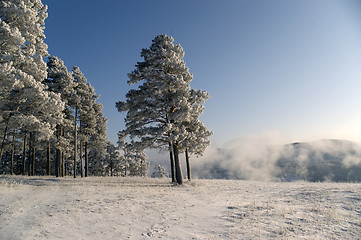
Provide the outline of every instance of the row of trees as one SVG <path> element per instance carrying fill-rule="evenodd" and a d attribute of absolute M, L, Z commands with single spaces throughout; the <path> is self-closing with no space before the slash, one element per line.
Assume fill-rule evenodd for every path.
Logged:
<path fill-rule="evenodd" d="M 51 174 L 51 155 L 55 154 L 55 175 L 59 176 L 65 173 L 67 160 L 72 159 L 72 172 L 75 178 L 77 172 L 77 162 L 81 163 L 80 172 L 81 176 L 89 174 L 89 158 L 94 160 L 101 159 L 105 152 L 107 142 L 106 131 L 106 120 L 102 113 L 102 105 L 96 102 L 98 97 L 78 67 L 69 72 L 62 61 L 56 57 L 49 57 L 47 64 L 43 59 L 48 56 L 47 46 L 44 42 L 44 26 L 47 15 L 47 7 L 39 0 L 21 0 L 17 1 L 0 1 L 0 117 L 1 143 L 0 160 L 7 160 L 10 151 L 9 173 L 14 174 L 14 159 L 22 160 L 20 173 L 34 175 L 42 172 L 34 167 L 40 158 L 47 158 L 45 169 L 46 174 Z M 91 168 L 96 169 L 95 161 Z M 7 157 L 3 157 L 5 151 Z M 83 156 L 85 159 L 83 167 Z M 76 160 L 80 157 L 80 161 Z"/>
<path fill-rule="evenodd" d="M 143 49 L 140 56 L 144 58 L 144 62 L 138 62 L 134 71 L 128 74 L 129 79 L 128 84 L 132 85 L 138 83 L 138 87 L 129 91 L 126 95 L 126 101 L 120 101 L 115 104 L 119 112 L 126 112 L 125 123 L 126 129 L 119 132 L 120 142 L 127 137 L 130 137 L 131 146 L 139 152 L 146 148 L 157 148 L 169 150 L 172 181 L 182 185 L 183 178 L 179 156 L 179 152 L 185 152 L 188 176 L 190 180 L 190 169 L 189 154 L 201 155 L 210 142 L 209 138 L 212 134 L 199 119 L 205 108 L 203 104 L 210 97 L 206 91 L 191 89 L 190 84 L 193 78 L 183 59 L 184 55 L 183 49 L 179 44 L 175 45 L 172 37 L 163 34 L 157 36 L 153 41 L 149 49 Z"/>
<path fill-rule="evenodd" d="M 98 96 L 95 91 L 79 68 L 75 67 L 69 72 L 62 60 L 54 56 L 48 57 L 47 46 L 44 42 L 44 31 L 47 14 L 47 7 L 42 4 L 41 0 L 16 0 L 14 1 L 0 1 L 0 133 L 1 137 L 0 166 L 0 173 L 39 175 L 52 174 L 57 176 L 72 175 L 76 177 L 79 173 L 82 177 L 90 175 L 145 176 L 149 166 L 146 162 L 146 157 L 143 151 L 136 151 L 133 145 L 123 142 L 120 146 L 124 154 L 108 140 L 106 134 L 106 120 L 102 112 L 103 105 L 97 102 Z"/>

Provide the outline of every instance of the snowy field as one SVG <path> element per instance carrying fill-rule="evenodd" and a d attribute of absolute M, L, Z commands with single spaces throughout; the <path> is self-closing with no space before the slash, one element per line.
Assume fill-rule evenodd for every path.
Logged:
<path fill-rule="evenodd" d="M 361 239 L 361 184 L 345 183 L 308 183 L 304 182 L 288 183 L 277 183 L 223 180 L 194 180 L 182 186 L 173 186 L 168 179 L 94 177 L 83 179 L 40 177 L 0 176 L 0 239 L 160 239 Z"/>

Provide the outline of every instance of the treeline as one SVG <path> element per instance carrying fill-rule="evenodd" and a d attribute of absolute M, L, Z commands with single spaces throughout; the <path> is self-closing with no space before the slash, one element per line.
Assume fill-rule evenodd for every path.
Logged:
<path fill-rule="evenodd" d="M 47 14 L 47 7 L 39 0 L 29 0 L 27 1 L 0 1 L 0 136 L 0 173 L 7 174 L 72 176 L 105 175 L 130 175 L 130 169 L 134 170 L 136 161 L 120 155 L 113 145 L 108 141 L 106 133 L 106 120 L 102 112 L 103 105 L 97 102 L 98 97 L 93 88 L 79 68 L 75 67 L 69 72 L 62 60 L 54 56 L 49 56 L 45 42 L 44 27 Z M 139 174 L 133 171 L 132 174 Z"/>
<path fill-rule="evenodd" d="M 0 174 L 47 175 L 64 176 L 68 175 L 85 177 L 91 175 L 102 176 L 106 175 L 117 176 L 145 176 L 149 167 L 144 153 L 135 150 L 129 143 L 121 142 L 120 148 L 109 142 L 106 133 L 107 129 L 106 125 L 107 121 L 102 112 L 103 105 L 97 102 L 98 96 L 93 88 L 79 68 L 75 66 L 69 71 L 62 60 L 55 56 L 49 56 L 44 39 L 45 20 L 47 16 L 47 7 L 42 4 L 41 0 L 27 0 L 25 1 L 0 1 L 0 137 Z"/>
<path fill-rule="evenodd" d="M 69 73 L 62 60 L 56 57 L 49 57 L 47 64 L 47 77 L 39 85 L 43 90 L 35 93 L 40 95 L 57 96 L 61 98 L 48 100 L 55 102 L 55 107 L 41 108 L 45 104 L 34 100 L 41 98 L 33 94 L 32 90 L 16 86 L 10 90 L 10 97 L 3 100 L 9 102 L 1 108 L 2 116 L 1 127 L 3 134 L 1 149 L 1 153 L 6 152 L 2 160 L 2 173 L 35 175 L 52 174 L 57 176 L 72 175 L 88 176 L 90 171 L 94 174 L 102 174 L 103 167 L 100 160 L 105 156 L 107 143 L 106 126 L 106 120 L 102 112 L 103 106 L 95 101 L 99 98 L 93 88 L 77 66 Z M 21 104 L 11 96 L 15 96 L 24 90 L 24 100 Z M 25 112 L 30 104 L 34 104 L 34 111 Z M 51 116 L 51 122 L 44 119 L 43 115 Z"/>
<path fill-rule="evenodd" d="M 192 89 L 190 83 L 193 78 L 183 59 L 184 55 L 183 49 L 179 44 L 175 45 L 172 37 L 165 35 L 159 35 L 152 42 L 150 48 L 141 51 L 144 62 L 138 62 L 134 71 L 128 74 L 130 84 L 138 83 L 138 88 L 130 90 L 126 95 L 126 100 L 117 102 L 116 107 L 119 112 L 126 112 L 125 129 L 119 132 L 119 146 L 116 147 L 108 141 L 106 134 L 106 119 L 102 112 L 102 104 L 97 102 L 98 96 L 80 69 L 75 66 L 69 71 L 62 60 L 55 56 L 49 56 L 44 39 L 45 20 L 47 16 L 47 7 L 42 4 L 41 0 L 26 0 L 22 1 L 0 1 L 0 132 L 1 136 L 0 173 L 31 175 L 79 176 L 99 175 L 146 176 L 148 167 L 144 150 L 148 148 L 156 148 L 169 151 L 171 175 L 172 181 L 182 185 L 183 181 L 179 154 L 185 152 L 188 179 L 191 179 L 189 154 L 201 155 L 210 143 L 209 138 L 212 134 L 199 119 L 205 108 L 204 103 L 210 97 L 206 91 Z M 158 168 L 158 175 L 164 176 L 164 169 Z"/>
<path fill-rule="evenodd" d="M 75 67 L 69 73 L 62 60 L 56 57 L 48 57 L 47 47 L 44 41 L 44 26 L 47 15 L 47 7 L 42 4 L 40 0 L 30 1 L 0 1 L 0 76 L 1 82 L 0 89 L 1 93 L 0 102 L 0 128 L 1 132 L 0 171 L 4 173 L 29 175 L 44 174 L 62 176 L 68 174 L 85 176 L 99 172 L 102 166 L 96 160 L 105 157 L 107 143 L 106 128 L 106 120 L 102 112 L 102 105 L 95 100 L 99 98 L 79 68 Z M 43 60 L 47 57 L 47 63 Z"/>

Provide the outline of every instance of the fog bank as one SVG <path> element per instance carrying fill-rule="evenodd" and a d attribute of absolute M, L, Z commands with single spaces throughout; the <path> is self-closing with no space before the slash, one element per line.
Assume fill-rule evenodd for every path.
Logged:
<path fill-rule="evenodd" d="M 353 142 L 342 140 L 321 140 L 313 142 L 304 143 L 280 144 L 271 144 L 277 141 L 262 141 L 266 139 L 262 139 L 252 138 L 247 141 L 243 140 L 237 140 L 221 148 L 211 148 L 206 151 L 205 156 L 198 158 L 193 157 L 192 161 L 193 171 L 193 176 L 200 178 L 213 178 L 236 179 L 268 181 L 294 181 L 299 180 L 314 181 L 359 182 L 361 181 L 361 146 Z"/>

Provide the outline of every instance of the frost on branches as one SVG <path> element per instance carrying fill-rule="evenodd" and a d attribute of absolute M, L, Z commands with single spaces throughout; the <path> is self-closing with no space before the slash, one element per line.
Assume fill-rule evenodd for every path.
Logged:
<path fill-rule="evenodd" d="M 98 165 L 102 162 L 96 160 L 104 158 L 108 141 L 106 133 L 107 129 L 106 124 L 107 120 L 102 113 L 103 105 L 96 102 L 99 96 L 95 92 L 93 88 L 79 68 L 79 67 L 74 66 L 72 72 L 75 83 L 75 96 L 72 103 L 72 107 L 74 108 L 74 151 L 74 177 L 76 177 L 76 169 L 78 156 L 79 156 L 80 168 L 79 170 L 81 177 L 88 176 L 89 166 L 91 165 L 93 171 L 100 172 L 104 171 L 103 169 L 104 165 Z M 88 152 L 88 147 L 90 147 L 89 155 Z M 88 159 L 90 154 L 91 162 Z"/>
<path fill-rule="evenodd" d="M 0 100 L 0 104 L 2 140 L 0 159 L 4 150 L 4 144 L 8 132 L 12 132 L 12 144 L 14 150 L 15 138 L 22 137 L 24 142 L 23 173 L 25 175 L 25 149 L 27 142 L 29 145 L 30 157 L 28 166 L 30 175 L 34 175 L 35 163 L 35 149 L 40 148 L 43 142 L 49 140 L 53 133 L 57 122 L 63 117 L 62 112 L 64 104 L 61 100 L 59 95 L 52 92 L 46 91 L 46 87 L 41 83 L 47 77 L 47 69 L 43 57 L 48 55 L 47 50 L 47 46 L 43 40 L 45 36 L 43 32 L 44 28 L 44 21 L 47 16 L 46 9 L 40 0 L 34 0 L 32 1 L 0 1 L 0 36 L 1 40 L 0 51 L 0 74 L 1 78 L 0 89 L 1 95 Z M 10 173 L 12 173 L 12 163 Z"/>
<path fill-rule="evenodd" d="M 57 57 L 53 56 L 49 56 L 47 65 L 48 77 L 44 82 L 48 86 L 48 90 L 56 93 L 60 94 L 61 98 L 65 105 L 63 112 L 64 116 L 58 123 L 56 127 L 56 132 L 51 141 L 49 145 L 55 146 L 56 150 L 55 165 L 55 173 L 56 177 L 65 175 L 65 159 L 66 159 L 72 156 L 72 147 L 71 143 L 72 139 L 73 120 L 73 111 L 70 106 L 70 103 L 74 101 L 75 91 L 75 84 L 74 79 L 72 75 L 68 70 L 63 61 Z M 48 174 L 50 174 L 50 166 L 48 166 Z"/>
<path fill-rule="evenodd" d="M 68 71 L 62 60 L 53 56 L 48 57 L 47 45 L 44 42 L 44 26 L 47 15 L 47 7 L 42 4 L 41 0 L 24 0 L 4 1 L 0 0 L 0 128 L 1 140 L 0 163 L 4 159 L 4 163 L 0 165 L 0 172 L 5 172 L 26 174 L 27 166 L 29 175 L 42 174 L 52 174 L 51 158 L 55 159 L 55 176 L 64 176 L 66 170 L 75 177 L 79 171 L 81 176 L 88 176 L 88 165 L 92 166 L 100 165 L 106 151 L 107 140 L 106 131 L 106 119 L 102 112 L 102 104 L 95 102 L 98 98 L 93 88 L 78 67 L 74 67 L 72 73 Z M 44 56 L 49 58 L 47 64 L 43 61 Z M 21 172 L 18 161 L 22 157 Z M 46 154 L 47 161 L 42 161 Z M 36 169 L 35 163 L 41 167 Z"/>
<path fill-rule="evenodd" d="M 152 178 L 164 178 L 168 177 L 168 173 L 166 171 L 164 167 L 158 164 L 158 166 L 157 164 L 154 168 L 154 172 L 152 174 Z"/>
<path fill-rule="evenodd" d="M 119 140 L 118 145 L 119 143 L 119 147 L 123 152 L 123 154 L 120 159 L 122 160 L 120 161 L 122 172 L 122 176 L 138 176 L 143 177 L 147 176 L 148 169 L 150 164 L 146 162 L 147 157 L 141 145 L 141 144 L 133 142 L 129 143 L 128 143 L 123 140 Z"/>
<path fill-rule="evenodd" d="M 208 139 L 212 134 L 199 119 L 204 110 L 203 104 L 209 97 L 208 93 L 204 91 L 191 89 L 190 84 L 193 78 L 183 59 L 184 55 L 183 49 L 179 44 L 175 45 L 172 37 L 165 35 L 158 35 L 153 41 L 149 49 L 143 49 L 140 55 L 144 58 L 144 62 L 138 62 L 134 71 L 128 74 L 130 84 L 138 83 L 139 87 L 128 92 L 126 96 L 126 101 L 116 103 L 119 112 L 126 112 L 127 114 L 125 119 L 126 129 L 119 133 L 120 137 L 129 136 L 132 140 L 137 142 L 144 148 L 155 148 L 168 149 L 170 153 L 170 159 L 172 175 L 172 180 L 179 184 L 183 184 L 183 179 L 179 155 L 180 152 L 192 153 L 196 155 L 201 155 L 210 143 Z M 190 171 L 188 175 L 190 178 Z"/>

